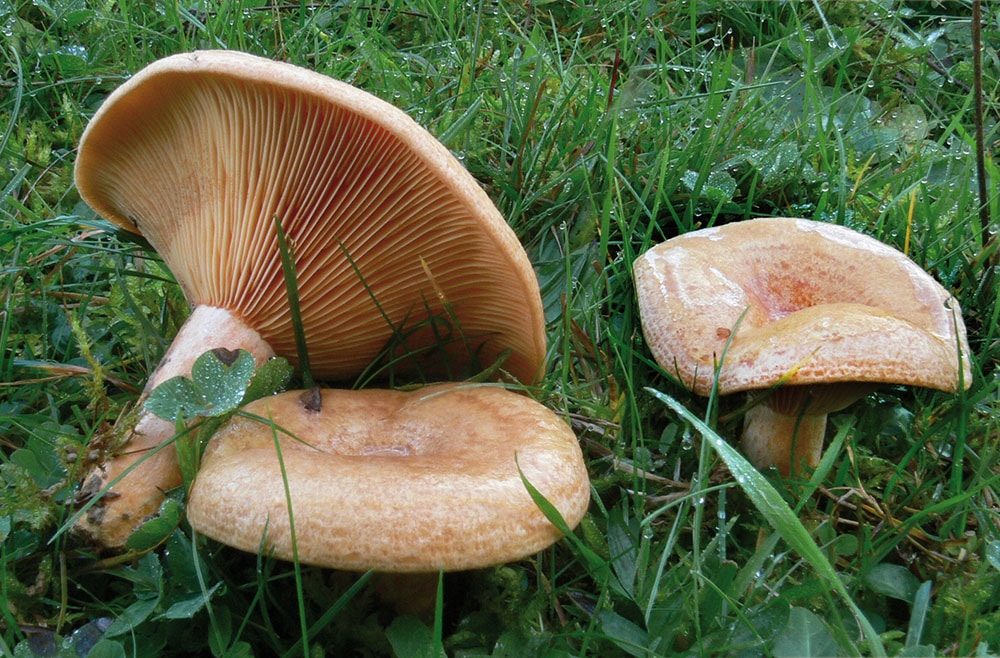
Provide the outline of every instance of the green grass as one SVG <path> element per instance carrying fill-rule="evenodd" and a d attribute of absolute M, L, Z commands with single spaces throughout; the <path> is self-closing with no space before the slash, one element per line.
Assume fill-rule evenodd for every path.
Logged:
<path fill-rule="evenodd" d="M 34 655 L 68 638 L 67 654 L 104 631 L 93 655 L 433 655 L 675 655 L 968 654 L 1000 651 L 1000 463 L 997 373 L 1000 304 L 977 210 L 969 3 L 508 2 L 417 0 L 323 5 L 238 1 L 203 10 L 199 4 L 47 2 L 0 4 L 0 222 L 0 543 L 0 654 Z M 109 428 L 135 397 L 188 310 L 172 278 L 142 243 L 113 231 L 80 201 L 71 180 L 75 146 L 94 108 L 128 75 L 159 56 L 199 48 L 237 48 L 303 65 L 357 85 L 401 107 L 445 143 L 485 187 L 536 263 L 549 323 L 549 369 L 537 396 L 572 422 L 587 456 L 594 492 L 591 512 L 571 539 L 517 564 L 445 577 L 443 595 L 423 619 L 380 606 L 381 579 L 289 565 L 194 540 L 173 497 L 166 522 L 145 530 L 143 554 L 104 557 L 61 527 L 86 500 L 78 478 L 101 451 Z M 678 387 L 656 366 L 642 340 L 631 282 L 631 263 L 653 244 L 695 228 L 769 215 L 799 216 L 851 226 L 903 250 L 958 296 L 975 358 L 969 391 L 957 395 L 889 387 L 831 417 L 827 454 L 808 482 L 760 476 L 723 442 L 739 432 L 738 400 L 698 398 Z M 993 6 L 984 11 L 985 140 L 995 152 L 1000 105 L 999 21 Z M 998 217 L 998 171 L 988 162 L 989 208 Z"/>

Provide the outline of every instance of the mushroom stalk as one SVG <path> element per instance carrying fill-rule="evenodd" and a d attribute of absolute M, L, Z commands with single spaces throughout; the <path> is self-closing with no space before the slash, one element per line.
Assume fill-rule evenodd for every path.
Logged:
<path fill-rule="evenodd" d="M 83 491 L 98 493 L 130 468 L 135 467 L 110 489 L 77 523 L 77 527 L 104 545 L 112 547 L 122 546 L 131 534 L 145 519 L 158 511 L 167 491 L 181 484 L 181 475 L 174 446 L 170 445 L 152 454 L 152 450 L 175 438 L 175 425 L 144 410 L 143 405 L 150 392 L 160 383 L 177 376 L 189 376 L 195 360 L 206 351 L 220 347 L 232 350 L 245 349 L 253 355 L 258 365 L 275 355 L 268 343 L 238 316 L 224 309 L 208 306 L 197 306 L 183 325 L 139 398 L 135 426 L 124 434 L 115 455 L 106 462 L 96 466 L 84 480 Z"/>
<path fill-rule="evenodd" d="M 765 469 L 774 465 L 784 476 L 801 473 L 803 466 L 814 468 L 818 465 L 823 447 L 827 417 L 827 413 L 818 414 L 800 413 L 784 413 L 765 402 L 752 408 L 745 414 L 742 441 L 742 447 L 749 460 L 759 469 Z"/>

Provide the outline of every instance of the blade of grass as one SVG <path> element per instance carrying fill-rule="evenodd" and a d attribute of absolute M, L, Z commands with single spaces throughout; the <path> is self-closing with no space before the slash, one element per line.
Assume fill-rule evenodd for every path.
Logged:
<path fill-rule="evenodd" d="M 799 553 L 841 598 L 851 611 L 868 644 L 871 655 L 882 656 L 886 654 L 880 638 L 851 596 L 838 574 L 805 528 L 778 492 L 744 457 L 721 438 L 716 432 L 669 395 L 647 387 L 651 394 L 666 405 L 699 432 L 721 457 L 740 485 L 760 512 L 790 546 Z"/>
<path fill-rule="evenodd" d="M 304 658 L 310 658 L 309 643 L 309 631 L 306 618 L 306 612 L 300 560 L 299 559 L 292 501 L 287 471 L 285 466 L 278 433 L 278 427 L 274 424 L 273 419 L 268 418 L 271 422 L 272 435 L 282 478 L 288 516 L 290 538 L 293 558 L 293 564 L 297 603 L 298 603 L 302 649 Z"/>
<path fill-rule="evenodd" d="M 293 247 L 288 243 L 287 238 L 279 218 L 275 216 L 275 224 L 290 313 L 294 331 L 297 353 L 302 380 L 303 388 L 312 389 L 315 385 L 311 372 L 308 350 L 301 315 L 298 292 L 297 278 Z"/>
<path fill-rule="evenodd" d="M 320 631 L 331 623 L 336 617 L 369 581 L 375 572 L 370 570 L 360 576 L 309 628 L 305 640 L 315 637 Z M 299 652 L 303 644 L 303 638 L 301 638 L 283 654 L 283 658 L 289 658 Z"/>

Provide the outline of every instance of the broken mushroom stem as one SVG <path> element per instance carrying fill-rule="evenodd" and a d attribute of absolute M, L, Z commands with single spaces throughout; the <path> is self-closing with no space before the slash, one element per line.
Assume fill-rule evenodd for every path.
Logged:
<path fill-rule="evenodd" d="M 177 433 L 175 424 L 146 411 L 143 406 L 151 391 L 162 382 L 177 376 L 190 376 L 193 363 L 204 352 L 218 348 L 248 351 L 254 358 L 258 366 L 275 354 L 260 335 L 230 311 L 209 306 L 197 306 L 188 318 L 150 379 L 137 403 L 137 414 L 128 416 L 136 423 L 117 442 L 120 451 L 106 462 L 95 467 L 85 478 L 83 487 L 90 491 L 106 491 L 79 522 L 78 527 L 101 544 L 107 546 L 121 546 L 144 519 L 156 513 L 169 490 L 181 484 L 181 475 L 174 446 L 169 444 L 158 450 L 161 445 L 171 442 Z"/>

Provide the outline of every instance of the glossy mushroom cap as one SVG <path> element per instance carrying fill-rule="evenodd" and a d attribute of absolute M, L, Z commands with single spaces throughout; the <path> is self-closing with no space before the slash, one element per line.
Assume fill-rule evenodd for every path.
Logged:
<path fill-rule="evenodd" d="M 841 226 L 794 218 L 761 218 L 687 233 L 652 248 L 635 262 L 634 273 L 644 336 L 658 364 L 690 390 L 708 396 L 717 375 L 719 394 L 766 389 L 780 384 L 788 389 L 780 401 L 773 401 L 767 412 L 790 417 L 793 428 L 802 413 L 820 416 L 824 428 L 826 414 L 871 391 L 874 384 L 902 384 L 954 392 L 970 383 L 969 349 L 960 309 L 952 296 L 904 254 L 872 238 Z M 749 449 L 757 466 L 788 464 L 789 456 L 779 457 L 772 447 L 755 445 Z M 814 465 L 820 452 L 813 441 L 799 440 L 807 462 Z M 817 385 L 863 383 L 861 388 L 839 387 L 835 395 L 818 391 Z M 748 429 L 754 422 L 755 413 L 748 414 Z"/>
<path fill-rule="evenodd" d="M 140 232 L 162 256 L 192 304 L 226 308 L 260 333 L 276 353 L 293 358 L 296 353 L 274 225 L 278 217 L 294 247 L 303 320 L 315 376 L 333 381 L 353 377 L 379 358 L 386 346 L 399 340 L 395 355 L 425 351 L 421 366 L 439 370 L 450 355 L 457 371 L 474 356 L 485 366 L 510 349 L 504 368 L 526 383 L 542 375 L 545 353 L 544 317 L 537 282 L 524 249 L 485 193 L 448 150 L 402 111 L 357 88 L 305 69 L 237 52 L 205 51 L 166 57 L 141 70 L 107 99 L 82 135 L 75 180 L 82 196 L 98 213 L 127 230 Z"/>
<path fill-rule="evenodd" d="M 481 568 L 516 560 L 549 546 L 561 536 L 530 498 L 517 469 L 574 527 L 585 514 L 589 500 L 589 482 L 578 443 L 571 429 L 550 410 L 528 398 L 494 386 L 443 383 L 408 392 L 385 390 L 322 390 L 318 411 L 315 396 L 293 391 L 253 402 L 242 410 L 265 421 L 236 416 L 214 436 L 207 449 L 187 507 L 188 518 L 196 531 L 249 553 L 260 550 L 289 561 L 293 556 L 285 482 L 290 491 L 299 560 L 304 563 L 349 570 L 416 572 Z M 285 477 L 278 460 L 275 432 L 278 436 Z"/>

